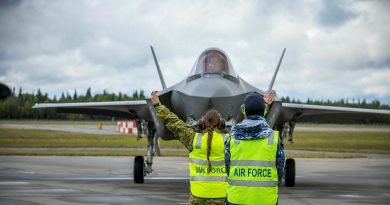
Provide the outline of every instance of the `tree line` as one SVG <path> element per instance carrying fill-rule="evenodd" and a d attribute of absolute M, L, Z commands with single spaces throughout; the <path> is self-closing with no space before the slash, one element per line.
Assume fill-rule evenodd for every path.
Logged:
<path fill-rule="evenodd" d="M 309 98 L 305 101 L 300 101 L 302 100 L 286 97 L 281 97 L 282 102 L 290 103 L 305 104 L 320 105 L 333 106 L 350 107 L 359 108 L 380 109 L 390 109 L 390 105 L 384 104 L 380 104 L 382 103 L 378 100 L 374 100 L 371 102 L 367 102 L 367 100 L 365 99 L 353 99 L 355 98 L 350 99 L 346 99 L 342 98 L 337 100 L 314 100 Z"/>
<path fill-rule="evenodd" d="M 301 104 L 320 105 L 328 106 L 349 107 L 355 108 L 378 109 L 383 109 L 390 110 L 390 106 L 387 104 L 383 104 L 378 100 L 374 100 L 368 103 L 366 99 L 346 99 L 342 98 L 337 100 L 314 100 L 309 98 L 305 101 L 300 101 L 299 99 L 295 99 L 287 97 L 281 97 L 282 102 L 291 103 Z M 325 123 L 339 123 L 343 124 L 348 123 L 357 123 L 362 124 L 369 123 L 390 124 L 390 116 L 379 116 L 375 118 L 357 119 L 359 120 L 353 119 L 336 119 L 338 118 L 330 119 L 323 119 L 315 121 L 311 120 L 306 122 Z"/>
<path fill-rule="evenodd" d="M 146 99 L 145 98 L 144 90 L 136 90 L 130 95 L 119 92 L 120 93 L 110 93 L 105 90 L 101 93 L 92 95 L 91 88 L 88 88 L 85 94 L 79 94 L 76 89 L 71 95 L 69 92 L 62 92 L 60 97 L 55 96 L 51 99 L 47 93 L 43 93 L 39 88 L 36 93 L 23 93 L 21 88 L 16 92 L 14 88 L 10 97 L 0 101 L 0 119 L 33 119 L 37 120 L 41 119 L 64 120 L 110 120 L 112 117 L 102 116 L 98 116 L 78 114 L 63 114 L 55 112 L 53 109 L 32 109 L 32 106 L 38 103 L 58 103 L 81 102 L 121 101 L 138 100 Z M 307 99 L 306 101 L 302 101 L 288 97 L 281 97 L 282 102 L 291 103 L 302 103 L 316 105 L 351 107 L 377 109 L 390 109 L 390 106 L 386 104 L 381 104 L 379 100 L 374 100 L 368 103 L 366 99 L 350 99 L 328 100 L 319 100 Z M 348 122 L 361 123 L 373 122 L 378 123 L 390 123 L 390 117 L 384 117 L 373 121 L 371 120 L 348 121 Z M 333 122 L 337 122 L 336 118 Z"/>
<path fill-rule="evenodd" d="M 48 93 L 43 93 L 39 88 L 36 93 L 23 93 L 21 87 L 17 93 L 14 88 L 10 97 L 0 101 L 0 119 L 46 119 L 77 120 L 110 120 L 112 117 L 102 116 L 98 116 L 78 114 L 63 114 L 55 112 L 53 109 L 32 109 L 32 106 L 38 103 L 59 103 L 82 102 L 91 102 L 114 101 L 119 101 L 140 100 L 145 99 L 144 90 L 134 90 L 131 96 L 119 92 L 118 94 L 114 93 L 110 93 L 105 90 L 101 93 L 92 95 L 91 88 L 88 88 L 85 94 L 78 94 L 76 89 L 73 94 L 63 92 L 58 99 L 56 95 L 52 98 L 49 97 Z"/>

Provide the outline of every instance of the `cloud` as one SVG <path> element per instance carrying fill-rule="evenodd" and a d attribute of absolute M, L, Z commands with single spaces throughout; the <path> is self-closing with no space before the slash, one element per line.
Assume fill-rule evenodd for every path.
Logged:
<path fill-rule="evenodd" d="M 21 86 L 26 91 L 40 90 L 58 96 L 64 91 L 83 93 L 89 86 L 96 92 L 105 90 L 131 94 L 133 90 L 143 89 L 147 92 L 161 87 L 149 47 L 153 44 L 168 87 L 175 84 L 187 76 L 199 54 L 208 47 L 219 47 L 229 55 L 237 73 L 250 83 L 261 89 L 267 88 L 283 48 L 288 47 L 275 86 L 280 96 L 288 96 L 305 100 L 309 97 L 313 99 L 337 99 L 345 97 L 363 98 L 367 96 L 390 103 L 389 83 L 384 78 L 388 77 L 390 53 L 387 48 L 390 43 L 390 15 L 387 10 L 389 4 L 382 1 L 254 1 L 163 1 L 128 1 L 116 0 L 111 2 L 101 1 L 42 1 L 3 1 L 0 5 L 0 79 L 15 87 Z"/>
<path fill-rule="evenodd" d="M 323 26 L 328 27 L 335 27 L 340 26 L 353 19 L 357 17 L 358 13 L 348 10 L 348 6 L 352 2 L 346 3 L 344 0 L 343 2 L 334 0 L 325 0 L 327 1 L 322 1 L 323 5 L 319 12 L 317 17 L 317 21 Z"/>

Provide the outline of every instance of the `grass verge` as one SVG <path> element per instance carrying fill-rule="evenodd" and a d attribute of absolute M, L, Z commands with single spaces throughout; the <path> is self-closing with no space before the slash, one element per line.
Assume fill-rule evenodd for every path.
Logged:
<path fill-rule="evenodd" d="M 115 121 L 80 121 L 62 120 L 0 120 L 0 124 L 18 124 L 37 125 L 35 124 L 42 125 L 95 125 L 97 126 L 99 122 L 103 123 L 103 127 L 105 125 L 117 125 L 117 122 Z"/>
<path fill-rule="evenodd" d="M 123 134 L 119 135 L 115 134 L 111 135 L 92 134 L 69 132 L 42 130 L 0 129 L 0 155 L 54 155 L 77 156 L 121 156 L 146 155 L 146 139 L 136 140 L 136 136 Z M 365 157 L 364 153 L 381 154 L 390 154 L 390 133 L 376 132 L 357 133 L 359 132 L 295 132 L 293 145 L 285 141 L 286 153 L 287 157 L 320 158 L 346 158 Z M 180 142 L 175 140 L 169 141 L 160 140 L 161 151 L 164 156 L 187 156 L 187 151 Z M 293 150 L 308 150 L 314 152 L 297 152 Z"/>
<path fill-rule="evenodd" d="M 53 148 L 57 148 L 61 147 L 65 148 L 76 147 L 102 147 L 133 148 L 145 148 L 147 143 L 146 138 L 139 139 L 138 141 L 134 135 L 122 134 L 105 135 L 99 134 L 94 134 L 70 132 L 45 130 L 13 129 L 0 129 L 0 147 L 32 147 Z M 166 141 L 160 140 L 161 147 L 176 148 L 183 148 L 182 144 L 178 141 L 174 140 L 170 141 Z"/>
<path fill-rule="evenodd" d="M 385 154 L 390 154 L 390 133 L 386 133 L 364 132 L 361 133 L 357 132 L 296 132 L 294 135 L 294 143 L 292 144 L 288 142 L 285 143 L 285 148 L 292 150 L 303 150 L 320 151 L 343 152 L 362 153 Z"/>
<path fill-rule="evenodd" d="M 120 149 L 116 148 L 110 149 L 101 149 L 97 148 L 91 149 L 52 149 L 26 149 L 14 150 L 16 149 L 8 150 L 0 149 L 0 155 L 15 155 L 38 156 L 132 156 L 141 155 L 146 156 L 146 149 L 131 149 L 133 148 L 125 149 Z M 173 149 L 164 150 L 163 148 L 162 153 L 163 156 L 188 156 L 188 151 L 185 149 L 180 149 L 172 150 Z"/>

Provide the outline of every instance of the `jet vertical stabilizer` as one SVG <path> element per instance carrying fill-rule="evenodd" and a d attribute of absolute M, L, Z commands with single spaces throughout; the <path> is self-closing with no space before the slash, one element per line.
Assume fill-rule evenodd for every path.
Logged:
<path fill-rule="evenodd" d="M 273 77 L 267 90 L 267 91 L 271 91 L 276 78 L 278 72 L 283 58 L 284 56 L 284 54 L 286 50 L 286 49 L 285 47 L 282 53 L 281 57 L 274 73 Z"/>
<path fill-rule="evenodd" d="M 158 64 L 157 58 L 155 54 L 154 50 L 152 46 L 150 46 L 153 56 L 157 69 L 159 76 L 162 86 L 163 89 L 166 89 L 166 85 L 164 79 L 162 75 L 162 73 L 160 69 L 159 62 Z"/>

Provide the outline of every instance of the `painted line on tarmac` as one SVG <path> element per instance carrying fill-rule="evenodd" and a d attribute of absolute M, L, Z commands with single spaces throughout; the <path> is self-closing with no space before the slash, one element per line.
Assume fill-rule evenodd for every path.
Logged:
<path fill-rule="evenodd" d="M 30 181 L 35 181 L 39 180 L 46 181 L 127 181 L 135 179 L 133 177 L 125 176 L 33 176 L 29 175 L 31 176 L 18 176 L 14 178 L 10 177 L 8 177 L 7 181 L 1 181 L 1 178 L 0 181 L 0 185 L 8 183 L 10 183 L 9 179 L 17 181 L 16 180 L 20 179 Z M 171 176 L 152 176 L 150 177 L 145 177 L 145 180 L 189 180 L 188 176 L 181 177 Z"/>
<path fill-rule="evenodd" d="M 189 177 L 166 177 L 160 176 L 162 177 L 145 177 L 145 179 L 160 180 L 189 180 Z M 131 178 L 133 178 L 132 176 Z"/>
<path fill-rule="evenodd" d="M 367 198 L 367 196 L 356 194 L 342 194 L 340 195 L 336 195 L 343 198 L 346 198 L 357 199 L 362 198 Z"/>
<path fill-rule="evenodd" d="M 78 193 L 81 191 L 74 189 L 25 189 L 23 190 L 12 190 L 12 192 L 31 193 Z"/>
<path fill-rule="evenodd" d="M 0 185 L 28 185 L 32 184 L 30 182 L 16 181 L 0 181 Z"/>

